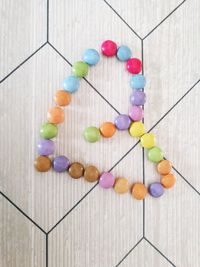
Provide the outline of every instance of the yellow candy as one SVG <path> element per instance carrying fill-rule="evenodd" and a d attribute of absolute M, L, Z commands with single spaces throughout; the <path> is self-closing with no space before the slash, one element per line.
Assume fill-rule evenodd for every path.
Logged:
<path fill-rule="evenodd" d="M 155 146 L 156 142 L 155 135 L 152 133 L 148 133 L 144 134 L 140 139 L 140 142 L 142 146 L 143 147 L 149 149 Z"/>
<path fill-rule="evenodd" d="M 141 122 L 133 122 L 130 127 L 129 131 L 130 135 L 134 137 L 138 137 L 142 136 L 145 132 L 145 128 L 143 123 Z"/>

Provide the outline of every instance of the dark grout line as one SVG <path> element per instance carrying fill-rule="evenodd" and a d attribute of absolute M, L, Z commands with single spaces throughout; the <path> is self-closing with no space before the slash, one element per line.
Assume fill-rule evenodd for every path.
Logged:
<path fill-rule="evenodd" d="M 48 234 L 46 234 L 46 267 L 48 267 L 48 254 L 49 256 L 48 249 Z"/>
<path fill-rule="evenodd" d="M 118 114 L 120 114 L 120 112 L 106 99 L 93 85 L 85 78 L 83 78 L 90 86 L 103 100 Z M 57 54 L 58 52 L 59 57 L 60 55 L 72 68 L 72 66 L 71 62 L 64 57 L 52 44 L 48 42 L 48 43 Z"/>
<path fill-rule="evenodd" d="M 177 267 L 172 263 L 173 262 L 169 260 L 160 250 L 156 247 L 145 237 L 144 236 L 144 240 L 150 244 L 157 252 L 169 262 L 172 266 Z"/>
<path fill-rule="evenodd" d="M 129 255 L 141 242 L 144 238 L 143 237 L 133 246 L 134 247 L 130 249 L 126 255 L 125 253 L 125 255 L 115 267 L 118 267 Z"/>
<path fill-rule="evenodd" d="M 22 214 L 30 221 L 39 229 L 46 235 L 46 232 L 32 219 L 23 211 L 11 200 L 2 192 L 0 190 L 0 194 L 12 205 Z"/>
<path fill-rule="evenodd" d="M 192 90 L 193 89 L 194 89 L 196 85 L 200 82 L 200 78 L 198 81 L 194 83 L 190 89 L 174 104 L 159 120 L 147 131 L 149 132 L 157 126 L 170 112 L 184 99 Z"/>
<path fill-rule="evenodd" d="M 180 8 L 178 7 L 180 7 L 187 1 L 185 0 L 183 1 L 174 9 L 164 18 L 161 22 L 157 25 L 147 34 L 141 39 L 144 40 L 158 28 L 163 22 L 167 19 L 178 9 Z"/>
<path fill-rule="evenodd" d="M 46 20 L 47 26 L 47 43 L 49 40 L 49 0 L 45 0 L 47 1 L 47 14 L 46 12 L 47 18 L 47 22 Z"/>
<path fill-rule="evenodd" d="M 22 62 L 14 69 L 8 74 L 0 81 L 0 84 L 4 81 L 12 74 L 18 69 L 31 58 L 44 47 L 47 43 L 46 41 L 43 45 L 42 45 L 34 52 Z"/>
<path fill-rule="evenodd" d="M 200 192 L 186 179 L 173 165 L 172 167 L 177 174 L 192 188 L 199 196 L 200 194 Z"/>
<path fill-rule="evenodd" d="M 106 3 L 104 4 L 108 4 L 106 5 L 109 6 L 114 13 L 119 17 L 130 30 L 141 40 L 142 40 L 142 39 L 136 31 L 134 30 L 133 29 L 121 16 L 109 3 L 105 0 L 102 1 Z"/>

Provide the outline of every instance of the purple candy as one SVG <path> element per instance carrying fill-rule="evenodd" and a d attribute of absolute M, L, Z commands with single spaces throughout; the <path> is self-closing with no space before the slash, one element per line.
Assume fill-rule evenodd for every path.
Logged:
<path fill-rule="evenodd" d="M 164 190 L 164 189 L 162 185 L 158 182 L 156 182 L 151 184 L 150 184 L 149 188 L 149 192 L 151 196 L 157 198 L 161 196 L 162 194 L 163 196 Z"/>
<path fill-rule="evenodd" d="M 99 181 L 99 185 L 103 188 L 107 189 L 113 187 L 115 180 L 114 176 L 111 173 L 107 172 L 103 172 L 100 177 Z"/>
<path fill-rule="evenodd" d="M 139 106 L 134 106 L 130 107 L 129 112 L 129 114 L 130 118 L 134 121 L 138 121 L 142 120 L 144 116 L 144 112 L 142 108 Z"/>
<path fill-rule="evenodd" d="M 131 123 L 131 120 L 129 116 L 125 114 L 122 114 L 118 116 L 115 120 L 115 124 L 118 130 L 127 130 L 129 127 Z"/>
<path fill-rule="evenodd" d="M 53 167 L 56 172 L 62 172 L 67 170 L 70 164 L 69 159 L 67 157 L 63 156 L 57 156 L 59 157 L 55 157 L 53 161 Z"/>
<path fill-rule="evenodd" d="M 130 101 L 132 105 L 141 106 L 145 104 L 146 100 L 146 94 L 142 91 L 138 90 L 134 90 L 131 95 L 130 97 Z"/>
<path fill-rule="evenodd" d="M 39 139 L 38 146 L 38 154 L 41 155 L 46 156 L 50 155 L 54 153 L 55 145 L 54 147 L 54 142 L 51 140 L 41 139 L 40 141 Z"/>

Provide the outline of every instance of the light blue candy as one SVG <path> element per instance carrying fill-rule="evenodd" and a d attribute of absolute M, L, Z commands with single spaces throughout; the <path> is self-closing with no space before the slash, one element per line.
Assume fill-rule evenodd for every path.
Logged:
<path fill-rule="evenodd" d="M 132 53 L 131 52 L 130 48 L 124 45 L 123 45 L 119 47 L 117 53 L 117 58 L 121 61 L 126 61 L 131 58 Z"/>
<path fill-rule="evenodd" d="M 85 51 L 83 55 L 83 61 L 88 64 L 91 65 L 95 65 L 99 62 L 100 58 L 100 56 L 98 52 L 94 49 L 89 49 L 85 50 Z"/>
<path fill-rule="evenodd" d="M 65 78 L 63 82 L 63 89 L 68 92 L 73 93 L 77 91 L 80 85 L 80 82 L 78 78 L 74 76 L 69 76 Z"/>
<path fill-rule="evenodd" d="M 130 82 L 130 86 L 134 89 L 140 89 L 144 88 L 146 84 L 146 80 L 144 76 L 145 75 L 139 74 L 131 76 Z"/>

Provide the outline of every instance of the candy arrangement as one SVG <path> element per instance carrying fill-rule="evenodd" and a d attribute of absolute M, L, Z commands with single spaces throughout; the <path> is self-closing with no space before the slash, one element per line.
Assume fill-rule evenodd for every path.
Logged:
<path fill-rule="evenodd" d="M 98 128 L 94 126 L 87 127 L 84 131 L 84 136 L 85 140 L 92 143 L 100 140 L 100 138 L 110 138 L 115 134 L 117 130 L 121 131 L 128 130 L 131 137 L 139 138 L 141 146 L 147 150 L 147 156 L 150 161 L 157 164 L 157 171 L 161 176 L 160 182 L 151 183 L 148 188 L 142 183 L 135 183 L 131 186 L 126 178 L 122 177 L 114 177 L 111 172 L 100 172 L 95 166 L 91 165 L 85 166 L 78 162 L 70 163 L 70 160 L 65 156 L 56 156 L 51 160 L 49 155 L 53 155 L 55 151 L 55 144 L 51 139 L 56 138 L 58 131 L 58 124 L 64 122 L 65 116 L 63 107 L 69 105 L 71 101 L 72 94 L 76 92 L 80 86 L 80 79 L 86 76 L 90 66 L 96 65 L 100 59 L 99 53 L 93 49 L 88 49 L 84 52 L 82 61 L 78 61 L 73 64 L 72 69 L 73 75 L 68 76 L 63 82 L 63 90 L 56 91 L 54 98 L 56 106 L 48 110 L 47 117 L 48 121 L 41 126 L 40 133 L 41 138 L 38 143 L 38 156 L 35 160 L 34 164 L 36 169 L 41 172 L 49 171 L 52 166 L 55 172 L 63 172 L 67 171 L 73 179 L 77 179 L 84 177 L 86 181 L 91 182 L 98 181 L 100 187 L 107 189 L 114 188 L 115 192 L 122 194 L 131 190 L 131 193 L 134 198 L 140 200 L 144 199 L 148 192 L 151 196 L 156 198 L 161 196 L 165 190 L 174 186 L 176 180 L 175 175 L 171 173 L 172 165 L 170 161 L 164 159 L 162 150 L 156 146 L 156 140 L 154 134 L 146 132 L 142 120 L 144 115 L 143 106 L 146 100 L 146 95 L 143 90 L 146 83 L 145 77 L 140 73 L 142 69 L 142 62 L 136 58 L 131 58 L 132 54 L 130 49 L 126 46 L 117 47 L 116 43 L 110 40 L 105 40 L 101 46 L 101 51 L 104 56 L 109 57 L 116 56 L 118 60 L 125 62 L 127 71 L 132 74 L 130 81 L 130 85 L 132 89 L 132 93 L 130 97 L 131 106 L 128 114 L 121 114 L 117 116 L 113 122 L 105 122 Z"/>

